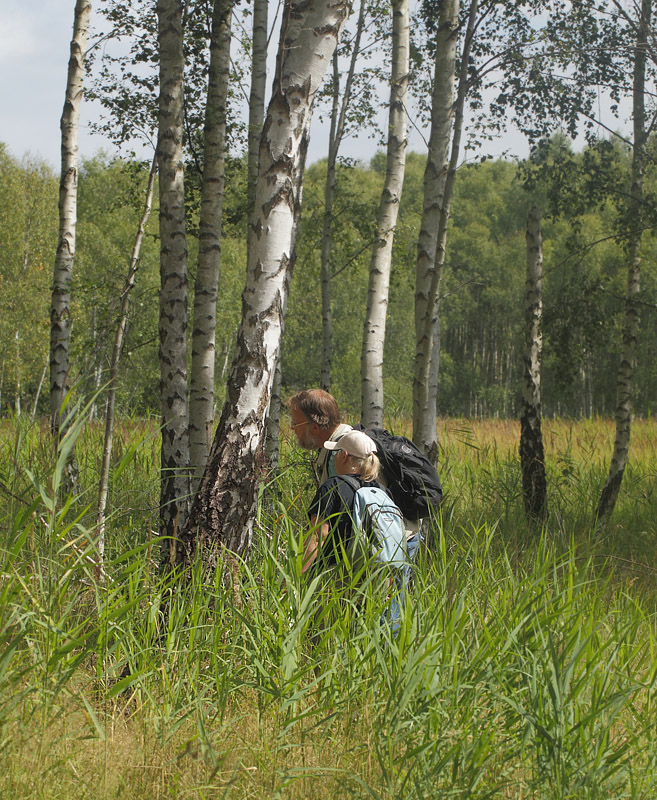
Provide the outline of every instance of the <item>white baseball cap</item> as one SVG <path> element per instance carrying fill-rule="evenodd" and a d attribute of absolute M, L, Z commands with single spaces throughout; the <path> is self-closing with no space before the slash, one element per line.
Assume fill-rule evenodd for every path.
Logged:
<path fill-rule="evenodd" d="M 344 450 L 347 454 L 356 458 L 364 459 L 376 452 L 377 448 L 375 443 L 365 432 L 358 430 L 352 430 L 345 434 L 338 441 L 326 441 L 323 445 L 325 449 L 333 451 Z"/>

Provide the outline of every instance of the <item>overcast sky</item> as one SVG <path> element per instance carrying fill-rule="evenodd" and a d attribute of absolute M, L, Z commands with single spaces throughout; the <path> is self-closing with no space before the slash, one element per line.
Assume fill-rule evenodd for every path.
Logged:
<path fill-rule="evenodd" d="M 41 157 L 57 169 L 60 158 L 59 151 L 60 143 L 59 120 L 62 112 L 73 17 L 74 0 L 0 0 L 0 67 L 3 78 L 0 82 L 0 138 L 8 147 L 11 154 L 19 159 L 28 154 Z M 102 137 L 90 134 L 88 122 L 95 109 L 87 103 L 83 103 L 81 113 L 80 150 L 81 156 L 92 156 L 101 148 L 113 153 L 112 145 Z M 376 150 L 376 143 L 364 136 L 359 139 L 345 141 L 342 152 L 346 155 L 367 160 Z M 326 155 L 326 135 L 318 124 L 313 124 L 309 157 L 310 163 Z M 513 153 L 522 156 L 527 155 L 521 137 L 511 134 L 506 140 L 495 143 L 489 148 L 491 155 L 498 155 L 510 147 Z M 410 149 L 418 151 L 425 150 L 421 136 L 409 126 Z M 97 2 L 92 5 L 92 22 L 95 17 Z"/>

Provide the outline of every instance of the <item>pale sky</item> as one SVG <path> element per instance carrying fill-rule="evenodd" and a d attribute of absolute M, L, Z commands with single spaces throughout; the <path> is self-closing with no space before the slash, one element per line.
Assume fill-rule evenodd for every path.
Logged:
<path fill-rule="evenodd" d="M 67 0 L 0 0 L 0 116 L 0 140 L 7 145 L 12 155 L 19 159 L 28 154 L 42 157 L 57 169 L 60 159 L 60 139 L 59 122 L 63 107 L 70 42 L 72 35 L 74 3 Z M 83 155 L 91 155 L 104 145 L 103 139 L 90 136 L 86 127 L 88 108 L 83 104 L 81 113 L 80 150 Z"/>
<path fill-rule="evenodd" d="M 0 137 L 14 157 L 19 159 L 28 154 L 41 157 L 57 170 L 60 158 L 60 141 L 59 122 L 63 105 L 70 40 L 72 35 L 74 0 L 0 0 Z M 96 110 L 87 102 L 82 103 L 79 142 L 81 156 L 92 156 L 101 148 L 113 153 L 112 145 L 102 137 L 90 133 L 87 123 Z M 342 154 L 367 160 L 377 149 L 376 142 L 364 136 L 358 140 L 351 139 L 344 142 Z M 313 124 L 309 156 L 310 164 L 326 155 L 325 135 L 318 124 Z M 526 155 L 526 146 L 516 134 L 487 147 L 491 154 L 498 155 L 510 146 L 520 156 Z M 421 137 L 409 126 L 410 149 L 421 152 L 425 149 Z M 95 18 L 97 2 L 92 4 L 92 24 Z"/>

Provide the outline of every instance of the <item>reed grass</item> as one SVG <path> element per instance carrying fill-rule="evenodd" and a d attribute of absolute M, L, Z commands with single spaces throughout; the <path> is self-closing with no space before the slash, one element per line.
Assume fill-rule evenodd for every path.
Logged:
<path fill-rule="evenodd" d="M 590 523 L 611 446 L 607 421 L 546 423 L 551 516 L 543 531 L 529 529 L 522 514 L 514 423 L 450 421 L 441 428 L 441 471 L 447 495 L 442 515 L 433 521 L 398 638 L 378 622 L 386 600 L 374 575 L 343 584 L 301 580 L 301 537 L 310 484 L 301 454 L 285 445 L 281 475 L 260 493 L 255 550 L 226 587 L 220 571 L 209 586 L 196 565 L 184 579 L 161 579 L 153 562 L 153 530 L 157 512 L 157 426 L 130 419 L 121 427 L 110 497 L 105 584 L 95 581 L 93 507 L 102 436 L 94 426 L 80 426 L 77 449 L 83 491 L 74 497 L 63 494 L 61 454 L 51 453 L 45 428 L 4 421 L 0 429 L 0 760 L 0 797 L 23 798 L 373 798 L 653 798 L 657 791 L 655 688 L 657 669 L 655 630 L 655 433 L 648 424 L 641 430 L 613 525 L 599 538 Z"/>

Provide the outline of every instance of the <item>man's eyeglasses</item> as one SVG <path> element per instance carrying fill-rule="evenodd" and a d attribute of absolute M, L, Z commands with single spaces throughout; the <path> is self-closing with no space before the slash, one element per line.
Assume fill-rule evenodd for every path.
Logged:
<path fill-rule="evenodd" d="M 298 427 L 303 425 L 308 424 L 308 420 L 305 420 L 300 422 L 294 423 L 295 422 L 290 422 L 290 428 L 294 429 L 294 430 Z"/>

